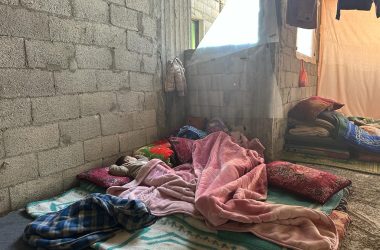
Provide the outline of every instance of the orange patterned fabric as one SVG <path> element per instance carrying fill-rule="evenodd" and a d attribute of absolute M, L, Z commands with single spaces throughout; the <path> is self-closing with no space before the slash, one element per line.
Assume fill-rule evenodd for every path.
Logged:
<path fill-rule="evenodd" d="M 351 220 L 348 214 L 347 213 L 336 210 L 332 210 L 334 211 L 329 215 L 330 218 L 334 223 L 337 230 L 340 242 L 343 240 L 346 234 L 346 232 L 351 221 Z"/>

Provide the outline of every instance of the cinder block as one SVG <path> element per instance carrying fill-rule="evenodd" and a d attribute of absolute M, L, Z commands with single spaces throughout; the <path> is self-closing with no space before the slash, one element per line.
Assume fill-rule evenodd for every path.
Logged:
<path fill-rule="evenodd" d="M 142 36 L 138 33 L 133 31 L 127 31 L 127 46 L 129 50 L 144 54 L 152 55 L 153 54 L 154 46 L 152 39 L 147 37 Z"/>
<path fill-rule="evenodd" d="M 88 117 L 84 117 L 82 118 L 59 123 L 61 143 L 65 144 L 69 144 L 74 143 L 78 141 L 82 141 L 99 136 L 101 134 L 100 121 L 100 116 L 90 116 Z"/>
<path fill-rule="evenodd" d="M 102 162 L 102 166 L 109 166 L 113 164 L 115 164 L 115 162 L 116 162 L 118 158 L 122 156 L 122 154 L 118 154 L 110 157 L 103 158 Z"/>
<path fill-rule="evenodd" d="M 0 215 L 1 215 L 7 212 L 11 209 L 10 197 L 9 193 L 9 189 L 7 188 L 0 190 Z"/>
<path fill-rule="evenodd" d="M 120 72 L 109 71 L 106 70 L 102 71 L 96 71 L 97 84 L 98 90 L 103 91 L 109 91 L 116 90 L 125 89 L 129 88 L 129 81 L 128 72 L 124 71 Z"/>
<path fill-rule="evenodd" d="M 75 49 L 74 45 L 62 43 L 30 40 L 25 42 L 26 46 L 26 50 L 28 62 L 29 67 L 36 68 L 66 69 L 69 65 L 69 60 L 75 56 Z"/>
<path fill-rule="evenodd" d="M 149 74 L 147 74 L 131 72 L 130 75 L 130 82 L 131 90 L 134 91 L 152 91 L 154 90 L 153 85 L 153 75 Z"/>
<path fill-rule="evenodd" d="M 63 185 L 62 174 L 55 174 L 40 178 L 27 182 L 22 183 L 15 186 L 10 187 L 11 209 L 14 210 L 25 206 L 29 202 L 49 198 L 62 192 L 63 190 Z"/>
<path fill-rule="evenodd" d="M 155 92 L 146 92 L 145 95 L 144 108 L 145 110 L 156 109 L 158 106 L 158 102 L 157 93 Z"/>
<path fill-rule="evenodd" d="M 136 130 L 138 131 L 133 131 L 119 135 L 120 146 L 120 150 L 121 152 L 125 152 L 133 150 L 145 145 L 146 145 L 147 141 L 146 133 L 145 130 Z"/>
<path fill-rule="evenodd" d="M 102 156 L 103 158 L 115 155 L 119 153 L 119 144 L 118 135 L 110 135 L 112 136 L 108 136 L 102 137 Z"/>
<path fill-rule="evenodd" d="M 125 6 L 125 0 L 106 0 L 108 3 L 112 3 L 120 5 Z"/>
<path fill-rule="evenodd" d="M 133 113 L 133 129 L 136 130 L 151 127 L 155 127 L 156 125 L 156 111 L 154 110 L 147 110 L 141 112 Z"/>
<path fill-rule="evenodd" d="M 74 12 L 74 16 L 78 18 L 82 18 L 87 20 L 99 22 L 103 22 L 104 23 L 108 21 L 108 4 L 105 2 L 101 0 L 74 0 L 73 3 Z"/>
<path fill-rule="evenodd" d="M 51 72 L 37 70 L 17 69 L 0 69 L 0 97 L 10 98 L 19 97 L 30 97 L 49 96 L 55 94 L 53 76 Z"/>
<path fill-rule="evenodd" d="M 100 137 L 92 139 L 91 139 L 84 142 L 84 153 L 85 161 L 87 162 L 97 160 L 102 158 L 102 138 Z"/>
<path fill-rule="evenodd" d="M 145 134 L 146 132 L 146 136 L 147 144 L 148 144 L 152 143 L 158 140 L 158 131 L 157 127 L 153 127 L 151 128 L 147 128 Z"/>
<path fill-rule="evenodd" d="M 129 91 L 127 92 L 120 92 L 117 94 L 117 98 L 120 110 L 128 113 L 136 111 L 142 111 L 144 107 L 144 93 L 140 92 Z"/>
<path fill-rule="evenodd" d="M 31 105 L 30 100 L 26 99 L 4 99 L 0 101 L 0 129 L 26 125 L 31 123 Z"/>
<path fill-rule="evenodd" d="M 120 48 L 115 50 L 115 65 L 116 69 L 124 70 L 139 71 L 140 71 L 142 59 L 141 55 L 137 54 L 138 53 L 131 52 L 123 48 Z"/>
<path fill-rule="evenodd" d="M 55 14 L 66 16 L 71 16 L 71 8 L 69 0 L 20 0 L 21 4 L 22 5 L 28 8 L 33 9 L 40 11 L 46 11 Z"/>
<path fill-rule="evenodd" d="M 78 181 L 79 182 L 76 176 L 81 173 L 89 170 L 94 168 L 101 167 L 102 165 L 102 160 L 97 160 L 95 161 L 89 162 L 80 166 L 74 168 L 68 169 L 63 171 L 63 184 L 64 190 L 66 190 L 78 185 Z"/>
<path fill-rule="evenodd" d="M 119 153 L 119 144 L 118 135 L 112 135 L 110 136 L 100 137 L 89 140 L 84 142 L 84 146 L 85 158 L 86 161 L 91 161 L 115 155 Z"/>
<path fill-rule="evenodd" d="M 127 132 L 132 130 L 133 128 L 133 114 L 123 113 L 108 113 L 110 114 L 105 114 L 101 116 L 101 121 L 102 135 L 112 135 L 114 134 Z"/>
<path fill-rule="evenodd" d="M 143 55 L 143 66 L 142 71 L 148 73 L 155 73 L 157 68 L 157 62 L 158 64 L 157 56 L 154 55 L 152 56 Z"/>
<path fill-rule="evenodd" d="M 97 71 L 89 70 L 78 70 L 74 72 L 66 71 L 54 72 L 55 82 L 56 82 L 57 92 L 63 94 L 69 94 L 89 92 L 93 92 L 97 90 L 97 81 L 95 73 Z"/>
<path fill-rule="evenodd" d="M 101 93 L 88 94 L 84 94 L 80 96 L 81 110 L 81 114 L 84 115 L 92 115 L 106 113 L 111 112 L 117 109 L 117 105 L 116 96 L 114 93 L 104 92 L 99 92 Z"/>
<path fill-rule="evenodd" d="M 0 0 L 0 4 L 1 3 L 12 5 L 17 5 L 20 3 L 18 1 L 20 0 Z"/>
<path fill-rule="evenodd" d="M 120 6 L 112 4 L 110 8 L 111 16 L 111 23 L 116 26 L 128 29 L 129 30 L 133 30 L 137 31 L 138 29 L 138 16 L 136 11 Z"/>
<path fill-rule="evenodd" d="M 9 35 L 21 37 L 37 39 L 42 40 L 49 40 L 49 34 L 48 17 L 46 14 L 33 12 L 28 10 L 19 8 L 15 9 L 7 6 L 0 6 L 0 35 Z"/>
<path fill-rule="evenodd" d="M 54 17 L 50 17 L 49 22 L 50 33 L 50 37 L 52 41 L 70 42 L 74 43 L 91 44 L 94 39 L 94 26 L 90 23 L 71 20 Z"/>
<path fill-rule="evenodd" d="M 137 10 L 145 13 L 148 14 L 150 13 L 151 1 L 152 0 L 138 0 L 140 1 L 132 0 L 126 0 L 126 6 L 129 8 Z"/>
<path fill-rule="evenodd" d="M 59 137 L 58 124 L 52 124 L 36 127 L 26 127 L 9 129 L 4 132 L 4 141 L 6 153 L 8 156 L 12 156 L 25 153 L 48 149 L 58 146 L 59 142 Z"/>
<path fill-rule="evenodd" d="M 42 123 L 55 121 L 74 118 L 78 118 L 80 113 L 79 106 L 80 108 L 78 96 L 56 96 L 54 97 L 37 98 L 32 100 L 32 109 L 33 121 L 36 123 Z"/>
<path fill-rule="evenodd" d="M 25 66 L 24 42 L 22 38 L 0 37 L 0 67 L 7 67 L 24 68 Z"/>
<path fill-rule="evenodd" d="M 83 145 L 82 141 L 77 143 L 66 147 L 40 152 L 38 154 L 39 170 L 40 176 L 46 176 L 53 173 L 57 173 L 70 168 L 76 167 L 84 163 L 84 158 Z"/>
<path fill-rule="evenodd" d="M 28 154 L 30 155 L 25 155 L 12 158 L 7 158 L 0 161 L 0 169 L 1 173 L 0 178 L 0 188 L 8 187 L 9 186 L 28 181 L 38 177 L 38 165 L 36 156 L 33 154 Z"/>
<path fill-rule="evenodd" d="M 5 157 L 4 141 L 3 140 L 3 133 L 4 132 L 0 131 L 0 159 Z"/>
<path fill-rule="evenodd" d="M 102 46 L 106 46 L 112 48 L 126 47 L 126 31 L 123 29 L 117 27 L 105 25 L 103 24 L 93 24 L 94 26 L 94 39 L 92 44 L 94 44 Z"/>
<path fill-rule="evenodd" d="M 145 15 L 144 14 L 142 18 L 143 34 L 150 37 L 155 38 L 157 37 L 157 28 L 156 19 L 153 18 L 149 16 Z"/>
<path fill-rule="evenodd" d="M 112 58 L 111 51 L 107 48 L 101 48 L 93 47 L 89 46 L 77 45 L 77 49 L 76 56 L 79 68 L 94 69 L 108 69 L 111 67 L 112 63 Z"/>

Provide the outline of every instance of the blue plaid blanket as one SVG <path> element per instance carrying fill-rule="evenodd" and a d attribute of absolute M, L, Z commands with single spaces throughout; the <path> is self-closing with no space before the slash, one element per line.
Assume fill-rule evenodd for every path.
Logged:
<path fill-rule="evenodd" d="M 123 199 L 109 195 L 96 193 L 88 196 L 84 199 L 79 201 L 60 211 L 47 214 L 39 217 L 25 228 L 23 238 L 32 246 L 45 249 L 82 249 L 87 247 L 98 241 L 104 240 L 113 236 L 115 232 L 121 228 L 131 231 L 143 228 L 153 224 L 158 218 L 153 216 L 143 202 L 136 200 Z"/>

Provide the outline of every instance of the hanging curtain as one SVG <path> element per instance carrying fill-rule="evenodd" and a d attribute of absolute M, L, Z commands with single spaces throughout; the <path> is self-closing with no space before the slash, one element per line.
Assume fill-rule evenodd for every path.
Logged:
<path fill-rule="evenodd" d="M 341 110 L 345 115 L 362 116 L 376 118 L 380 118 L 380 19 L 376 19 L 375 6 L 373 6 L 371 11 L 342 11 L 340 20 L 335 20 L 337 5 L 337 0 L 322 0 L 321 23 L 321 39 L 319 69 L 319 78 L 318 95 L 336 100 L 347 105 Z"/>

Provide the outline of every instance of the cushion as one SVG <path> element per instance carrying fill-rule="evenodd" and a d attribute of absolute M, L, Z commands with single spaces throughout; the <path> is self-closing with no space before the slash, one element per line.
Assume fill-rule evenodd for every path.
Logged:
<path fill-rule="evenodd" d="M 108 172 L 109 171 L 109 167 L 100 167 L 102 168 L 97 168 L 86 171 L 77 175 L 77 178 L 82 180 L 86 180 L 93 183 L 98 186 L 106 188 L 113 186 L 122 186 L 130 182 L 132 180 L 128 177 L 122 177 L 110 175 Z"/>
<path fill-rule="evenodd" d="M 171 137 L 169 140 L 175 153 L 180 164 L 182 164 L 187 163 L 192 161 L 192 149 L 193 143 L 194 141 L 190 139 L 184 138 L 175 137 Z"/>
<path fill-rule="evenodd" d="M 345 105 L 332 100 L 316 96 L 314 96 L 300 102 L 294 107 L 289 111 L 288 116 L 295 119 L 302 121 L 315 121 L 320 113 L 326 110 L 330 110 L 330 111 L 339 109 L 343 107 Z"/>
<path fill-rule="evenodd" d="M 278 161 L 267 164 L 267 169 L 268 185 L 278 187 L 318 202 L 324 204 L 329 198 L 342 189 L 350 185 L 351 181 L 343 177 L 337 176 L 333 174 L 296 164 L 291 163 L 289 162 Z"/>

